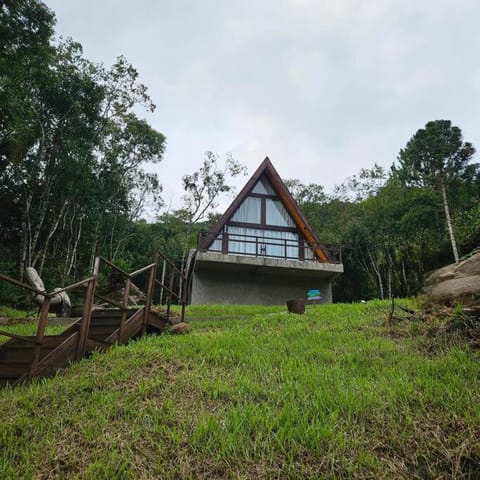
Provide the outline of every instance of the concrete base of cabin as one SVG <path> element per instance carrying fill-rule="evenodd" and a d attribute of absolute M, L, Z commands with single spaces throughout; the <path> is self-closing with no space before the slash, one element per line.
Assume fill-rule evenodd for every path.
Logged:
<path fill-rule="evenodd" d="M 307 290 L 320 289 L 322 300 L 317 303 L 332 303 L 331 283 L 334 278 L 343 272 L 343 265 L 259 257 L 252 257 L 240 255 L 230 255 L 208 252 L 198 252 L 195 261 L 192 283 L 191 304 L 234 304 L 275 305 L 286 304 L 287 300 L 299 297 L 306 297 Z"/>

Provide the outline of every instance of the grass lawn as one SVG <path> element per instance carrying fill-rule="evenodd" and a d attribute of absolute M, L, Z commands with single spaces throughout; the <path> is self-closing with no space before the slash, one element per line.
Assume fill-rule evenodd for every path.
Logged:
<path fill-rule="evenodd" d="M 387 303 L 371 302 L 365 305 L 329 305 L 310 308 L 305 316 L 288 315 L 283 308 L 245 307 L 191 307 L 186 312 L 192 316 L 253 315 L 249 318 L 192 322 L 190 334 L 180 336 L 166 335 L 144 338 L 74 365 L 54 377 L 14 389 L 0 390 L 0 478 L 86 478 L 95 479 L 162 478 L 230 478 L 234 479 L 309 478 L 480 478 L 480 355 L 459 344 L 430 351 L 423 348 L 410 327 L 391 331 L 382 325 L 389 309 Z"/>

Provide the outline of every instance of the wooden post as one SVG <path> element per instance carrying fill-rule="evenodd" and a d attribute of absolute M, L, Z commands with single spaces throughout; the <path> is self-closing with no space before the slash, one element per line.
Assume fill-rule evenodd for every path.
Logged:
<path fill-rule="evenodd" d="M 228 254 L 229 248 L 228 244 L 229 242 L 228 233 L 224 232 L 222 236 L 222 254 Z"/>
<path fill-rule="evenodd" d="M 169 277 L 169 284 L 168 286 L 170 291 L 169 292 L 167 299 L 167 308 L 166 313 L 167 321 L 169 320 L 171 303 L 173 287 L 174 285 L 174 270 L 171 266 L 171 269 Z"/>
<path fill-rule="evenodd" d="M 76 356 L 77 361 L 81 359 L 85 355 L 93 306 L 96 286 L 96 281 L 99 269 L 100 261 L 100 257 L 95 258 L 93 273 L 93 280 L 90 280 L 87 285 L 87 289 L 85 297 L 85 302 L 83 310 L 82 319 L 80 325 L 77 347 Z"/>
<path fill-rule="evenodd" d="M 185 311 L 188 293 L 188 276 L 183 271 L 184 277 L 185 287 L 182 293 L 182 297 L 181 300 L 182 304 L 181 311 L 181 320 L 183 323 L 185 316 Z"/>
<path fill-rule="evenodd" d="M 166 264 L 165 260 L 162 260 L 163 264 L 162 269 L 161 284 L 163 285 L 165 280 L 166 268 Z M 164 289 L 162 285 L 160 291 L 160 295 L 159 304 L 162 305 L 163 303 L 163 297 Z M 157 254 L 158 256 L 158 253 Z"/>
<path fill-rule="evenodd" d="M 154 288 L 155 284 L 156 272 L 159 256 L 157 252 L 154 257 L 154 266 L 150 269 L 147 288 L 144 315 L 142 330 L 142 336 L 146 334 L 146 331 L 149 319 L 153 298 Z"/>
<path fill-rule="evenodd" d="M 51 299 L 45 296 L 41 307 L 39 321 L 37 329 L 36 340 L 38 342 L 43 342 L 44 334 L 47 323 L 50 304 Z M 29 380 L 34 376 L 39 364 L 42 346 L 43 345 L 36 345 L 34 351 L 34 355 L 30 369 L 28 375 Z"/>
<path fill-rule="evenodd" d="M 298 241 L 299 255 L 299 260 L 304 261 L 305 259 L 305 244 L 303 239 Z"/>
<path fill-rule="evenodd" d="M 118 336 L 117 340 L 118 344 L 121 344 L 124 327 L 124 325 L 127 319 L 127 311 L 129 294 L 131 282 L 131 278 L 127 277 L 125 284 L 125 289 L 122 301 L 122 306 L 125 310 L 122 311 L 121 319 L 119 328 L 118 332 Z"/>

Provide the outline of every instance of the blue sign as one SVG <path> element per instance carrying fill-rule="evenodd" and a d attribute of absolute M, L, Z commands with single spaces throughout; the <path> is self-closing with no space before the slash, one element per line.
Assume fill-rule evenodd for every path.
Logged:
<path fill-rule="evenodd" d="M 307 292 L 307 300 L 312 301 L 321 300 L 320 290 L 318 289 L 312 289 Z"/>

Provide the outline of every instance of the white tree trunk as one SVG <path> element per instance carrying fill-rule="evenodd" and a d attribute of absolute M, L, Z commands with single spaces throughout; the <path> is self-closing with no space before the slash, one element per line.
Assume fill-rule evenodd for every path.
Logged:
<path fill-rule="evenodd" d="M 459 256 L 458 252 L 455 238 L 452 224 L 450 214 L 447 198 L 446 191 L 445 182 L 442 177 L 440 184 L 443 203 L 446 218 L 447 226 L 450 238 L 453 253 L 455 261 L 455 263 L 459 263 Z"/>
<path fill-rule="evenodd" d="M 368 249 L 368 253 L 372 266 L 372 267 L 377 277 L 379 289 L 380 297 L 383 300 L 385 297 L 384 292 L 384 288 L 380 270 L 379 269 L 376 263 L 373 258 L 373 257 L 369 250 Z"/>

